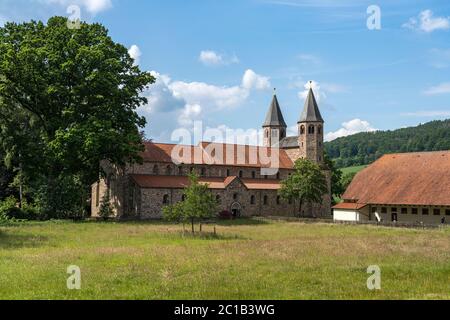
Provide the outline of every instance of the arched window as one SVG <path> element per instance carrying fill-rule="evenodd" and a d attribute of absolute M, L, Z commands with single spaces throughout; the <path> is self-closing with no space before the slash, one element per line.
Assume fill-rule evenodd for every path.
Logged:
<path fill-rule="evenodd" d="M 201 168 L 201 176 L 206 176 L 206 169 L 205 168 Z"/>
<path fill-rule="evenodd" d="M 166 168 L 166 175 L 170 175 L 168 176 L 172 175 L 172 169 L 170 165 L 169 164 Z"/>
<path fill-rule="evenodd" d="M 236 193 L 233 195 L 233 198 L 236 202 L 238 199 L 238 194 Z"/>
<path fill-rule="evenodd" d="M 256 201 L 256 199 L 254 195 L 251 196 L 251 202 L 250 200 L 251 204 L 251 205 L 255 205 Z"/>
<path fill-rule="evenodd" d="M 167 194 L 163 196 L 163 203 L 164 205 L 168 205 L 170 201 L 169 200 L 169 194 L 168 196 Z"/>
<path fill-rule="evenodd" d="M 159 169 L 158 165 L 155 164 L 153 168 L 153 173 L 154 175 L 158 175 L 159 173 Z"/>
<path fill-rule="evenodd" d="M 239 172 L 239 178 L 243 178 L 243 172 L 241 169 Z"/>
<path fill-rule="evenodd" d="M 319 126 L 318 129 L 318 134 L 322 134 L 322 126 Z"/>
<path fill-rule="evenodd" d="M 280 173 L 278 172 L 276 176 L 278 181 L 279 179 L 280 181 Z"/>
<path fill-rule="evenodd" d="M 230 169 L 227 169 L 226 172 L 226 176 L 229 177 L 231 172 L 230 173 Z"/>
<path fill-rule="evenodd" d="M 303 124 L 300 128 L 300 134 L 303 135 L 305 134 L 305 127 Z"/>
<path fill-rule="evenodd" d="M 310 125 L 308 130 L 309 134 L 314 134 L 315 132 L 315 127 L 312 125 Z"/>
<path fill-rule="evenodd" d="M 178 173 L 179 175 L 183 175 L 183 168 L 184 167 L 180 166 L 178 168 Z"/>
<path fill-rule="evenodd" d="M 263 203 L 264 205 L 268 205 L 268 197 L 266 194 L 263 199 Z"/>
<path fill-rule="evenodd" d="M 256 172 L 254 171 L 252 171 L 252 178 L 255 179 L 256 177 Z"/>

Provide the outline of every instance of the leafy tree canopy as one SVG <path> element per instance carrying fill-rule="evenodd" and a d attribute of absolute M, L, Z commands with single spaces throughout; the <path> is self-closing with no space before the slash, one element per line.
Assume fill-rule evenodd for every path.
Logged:
<path fill-rule="evenodd" d="M 66 17 L 55 17 L 46 22 L 8 23 L 0 29 L 0 138 L 2 146 L 6 153 L 6 162 L 11 166 L 16 166 L 20 163 L 24 172 L 31 176 L 40 174 L 50 178 L 63 174 L 80 175 L 85 183 L 91 183 L 98 178 L 99 162 L 105 159 L 117 164 L 140 160 L 138 154 L 142 147 L 139 131 L 147 122 L 135 112 L 136 108 L 147 100 L 139 94 L 155 80 L 149 73 L 140 71 L 124 46 L 114 42 L 108 34 L 108 30 L 100 24 L 81 23 L 80 29 L 68 29 Z"/>
<path fill-rule="evenodd" d="M 328 184 L 326 180 L 326 177 L 323 172 L 321 167 L 317 164 L 305 159 L 300 159 L 296 161 L 294 168 L 294 173 L 289 176 L 286 180 L 282 181 L 282 186 L 279 192 L 280 196 L 287 200 L 294 200 L 299 202 L 299 213 L 301 213 L 305 203 L 318 204 L 323 204 L 323 196 L 328 193 Z"/>
<path fill-rule="evenodd" d="M 194 226 L 195 220 L 211 218 L 215 216 L 217 209 L 217 202 L 214 196 L 209 189 L 209 185 L 199 183 L 199 177 L 193 173 L 189 175 L 190 184 L 184 191 L 184 201 L 178 203 L 174 205 L 170 205 L 163 208 L 164 217 L 168 220 L 185 222 L 190 221 L 192 225 L 192 232 L 194 232 Z"/>

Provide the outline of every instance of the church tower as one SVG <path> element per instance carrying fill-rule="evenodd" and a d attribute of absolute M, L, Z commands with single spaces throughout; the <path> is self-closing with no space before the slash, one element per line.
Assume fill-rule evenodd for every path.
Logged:
<path fill-rule="evenodd" d="M 307 159 L 320 164 L 324 162 L 324 121 L 320 113 L 318 105 L 312 88 L 310 88 L 301 117 L 298 123 L 299 137 L 300 158 Z"/>
<path fill-rule="evenodd" d="M 264 147 L 279 147 L 281 141 L 286 138 L 287 126 L 282 114 L 279 103 L 277 97 L 275 92 L 265 121 L 263 125 L 264 133 Z"/>

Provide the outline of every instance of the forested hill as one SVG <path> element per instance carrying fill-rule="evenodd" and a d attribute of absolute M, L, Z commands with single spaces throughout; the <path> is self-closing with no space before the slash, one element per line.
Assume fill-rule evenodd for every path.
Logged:
<path fill-rule="evenodd" d="M 416 127 L 412 127 L 390 131 L 383 131 L 368 133 L 361 133 L 354 135 L 337 139 L 331 142 L 327 142 L 325 146 L 327 153 L 336 163 L 337 167 L 341 168 L 353 166 L 370 164 L 385 154 L 394 153 L 450 150 L 450 119 L 443 121 L 433 121 Z"/>

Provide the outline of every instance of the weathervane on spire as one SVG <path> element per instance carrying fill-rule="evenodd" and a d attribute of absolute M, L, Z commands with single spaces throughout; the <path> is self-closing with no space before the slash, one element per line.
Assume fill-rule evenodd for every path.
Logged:
<path fill-rule="evenodd" d="M 314 88 L 313 87 L 313 81 L 309 81 L 310 89 Z"/>
<path fill-rule="evenodd" d="M 276 91 L 277 89 L 275 87 L 273 93 L 274 91 L 274 95 L 276 95 Z"/>

